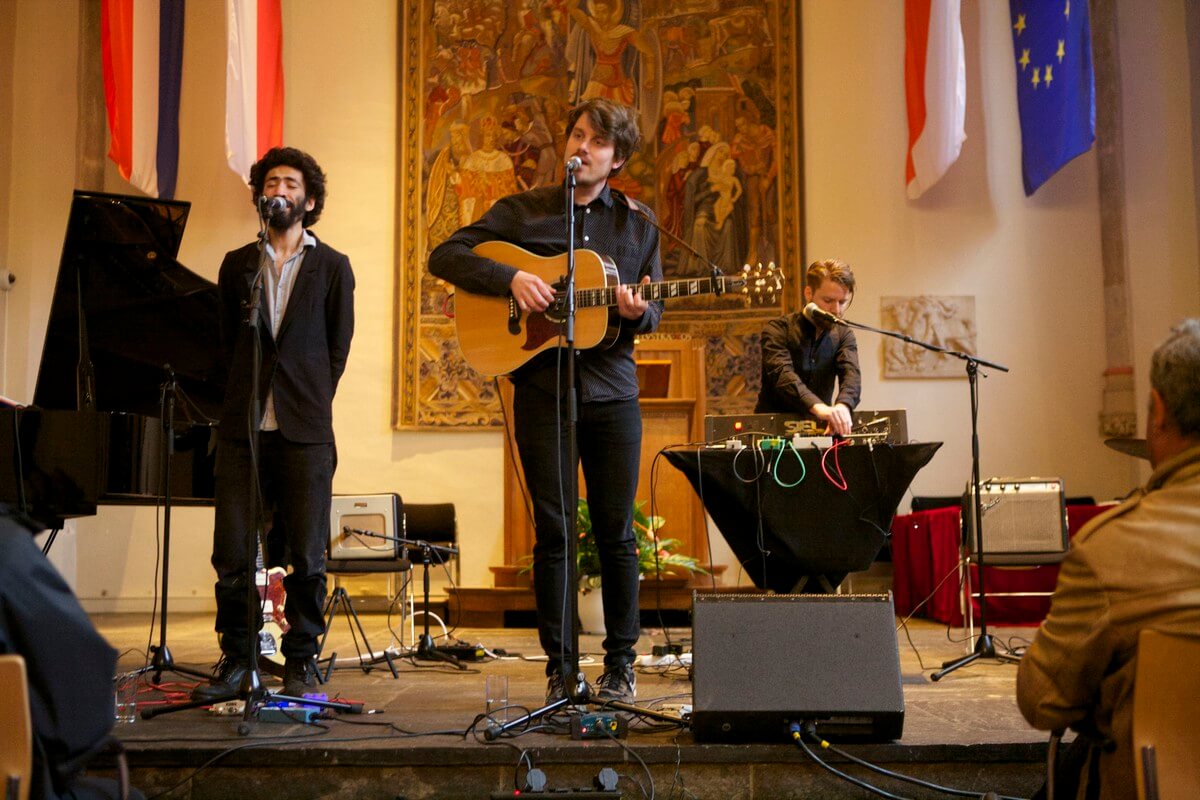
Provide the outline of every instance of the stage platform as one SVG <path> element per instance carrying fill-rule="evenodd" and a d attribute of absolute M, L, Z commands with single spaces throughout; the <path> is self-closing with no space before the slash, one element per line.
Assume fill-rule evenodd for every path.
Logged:
<path fill-rule="evenodd" d="M 550 788 L 589 787 L 598 770 L 609 766 L 619 774 L 623 797 L 730 799 L 864 797 L 872 796 L 821 769 L 793 744 L 697 744 L 686 729 L 655 729 L 636 722 L 625 741 L 575 741 L 564 733 L 533 732 L 489 743 L 467 731 L 484 706 L 485 675 L 508 674 L 510 703 L 536 707 L 545 697 L 544 663 L 511 656 L 539 656 L 536 633 L 527 629 L 460 629 L 456 638 L 508 653 L 511 658 L 468 664 L 464 671 L 399 659 L 397 680 L 383 664 L 367 674 L 354 667 L 337 669 L 328 687 L 331 694 L 362 702 L 375 713 L 339 716 L 312 726 L 259 722 L 247 736 L 236 732 L 240 718 L 218 717 L 199 709 L 118 725 L 114 731 L 125 742 L 134 782 L 146 795 L 211 800 L 222 798 L 338 798 L 373 799 L 486 798 L 511 789 L 530 763 L 545 772 Z M 901 631 L 899 638 L 906 710 L 903 738 L 895 743 L 844 745 L 846 751 L 889 768 L 966 790 L 1027 798 L 1042 782 L 1046 737 L 1023 723 L 1014 701 L 1015 666 L 990 663 L 966 667 L 933 684 L 928 677 L 932 668 L 965 652 L 963 645 L 948 640 L 946 626 L 913 620 L 910 632 L 926 670 Z M 206 667 L 216 656 L 210 615 L 172 614 L 167 640 L 177 662 Z M 138 667 L 148 640 L 158 642 L 149 615 L 95 615 L 100 630 L 122 652 L 121 669 Z M 686 671 L 642 669 L 638 677 L 638 702 L 653 705 L 691 702 Z M 389 642 L 387 616 L 371 613 L 362 619 L 376 649 Z M 355 655 L 345 620 L 336 621 L 329 641 L 340 657 Z M 945 796 L 881 777 L 877 783 L 902 796 L 918 798 Z M 1033 628 L 996 628 L 996 639 L 1021 644 Z M 647 629 L 639 644 L 639 653 L 666 641 L 663 631 Z M 160 692 L 144 686 L 137 696 L 142 708 L 161 700 Z M 869 772 L 830 756 L 833 763 L 857 776 L 874 779 Z M 601 637 L 583 636 L 583 649 L 599 654 Z M 691 631 L 671 628 L 671 641 L 686 642 Z M 598 659 L 583 669 L 591 680 L 601 671 Z M 804 681 L 803 665 L 796 665 L 795 681 Z"/>

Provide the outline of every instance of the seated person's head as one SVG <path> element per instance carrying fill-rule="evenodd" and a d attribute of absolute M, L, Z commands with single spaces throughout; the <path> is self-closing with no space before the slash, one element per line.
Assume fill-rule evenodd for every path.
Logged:
<path fill-rule="evenodd" d="M 1155 466 L 1185 450 L 1200 444 L 1200 319 L 1191 317 L 1174 328 L 1169 336 L 1153 353 L 1150 373 L 1151 391 L 1146 426 L 1146 435 L 1151 464 Z"/>

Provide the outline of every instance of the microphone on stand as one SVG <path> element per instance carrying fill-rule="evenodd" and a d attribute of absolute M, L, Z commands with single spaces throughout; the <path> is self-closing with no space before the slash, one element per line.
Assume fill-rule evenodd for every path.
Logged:
<path fill-rule="evenodd" d="M 830 326 L 847 324 L 841 318 L 822 309 L 814 302 L 809 302 L 802 311 L 804 317 L 814 324 L 823 323 Z"/>
<path fill-rule="evenodd" d="M 279 196 L 269 197 L 264 196 L 260 196 L 258 203 L 260 212 L 264 216 L 270 216 L 278 212 L 286 211 L 287 207 L 287 202 L 285 198 Z"/>
<path fill-rule="evenodd" d="M 582 160 L 577 156 L 572 156 L 565 164 L 567 172 L 574 172 L 582 166 Z"/>

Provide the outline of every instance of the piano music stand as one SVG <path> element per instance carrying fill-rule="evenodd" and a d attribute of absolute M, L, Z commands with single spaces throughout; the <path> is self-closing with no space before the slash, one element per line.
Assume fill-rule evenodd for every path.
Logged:
<path fill-rule="evenodd" d="M 153 672 L 153 683 L 159 683 L 163 672 L 175 672 L 205 679 L 210 677 L 208 672 L 176 664 L 167 643 L 167 625 L 168 609 L 172 498 L 171 493 L 171 457 L 174 451 L 174 420 L 175 394 L 178 389 L 175 373 L 169 363 L 163 367 L 167 377 L 160 388 L 160 405 L 163 430 L 162 457 L 163 539 L 163 552 L 161 582 L 161 604 L 159 624 L 159 644 L 150 646 L 153 654 L 150 664 L 137 671 L 136 675 Z"/>

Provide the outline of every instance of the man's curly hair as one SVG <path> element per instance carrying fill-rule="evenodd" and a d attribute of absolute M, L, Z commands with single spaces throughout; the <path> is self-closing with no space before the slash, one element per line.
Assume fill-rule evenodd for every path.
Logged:
<path fill-rule="evenodd" d="M 314 201 L 314 209 L 305 213 L 303 224 L 305 228 L 313 226 L 318 221 L 324 206 L 326 193 L 326 175 L 313 157 L 297 148 L 287 147 L 277 147 L 270 150 L 257 162 L 251 166 L 249 180 L 252 191 L 252 202 L 256 208 L 263 191 L 266 176 L 274 167 L 287 166 L 296 169 L 303 175 L 305 196 Z"/>

